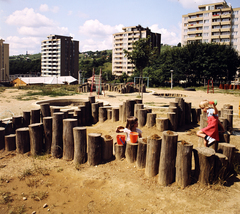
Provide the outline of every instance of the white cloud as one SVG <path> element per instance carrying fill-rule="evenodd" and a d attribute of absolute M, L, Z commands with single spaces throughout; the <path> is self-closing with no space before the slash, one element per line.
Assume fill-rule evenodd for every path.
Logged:
<path fill-rule="evenodd" d="M 54 22 L 50 19 L 43 15 L 34 11 L 34 9 L 30 8 L 26 8 L 21 11 L 18 10 L 14 12 L 9 16 L 7 18 L 6 23 L 10 25 L 25 26 L 32 27 L 49 26 L 53 26 L 54 24 Z"/>
<path fill-rule="evenodd" d="M 39 8 L 40 12 L 46 12 L 50 11 L 54 13 L 57 13 L 59 11 L 59 7 L 57 6 L 52 7 L 54 8 L 48 8 L 50 7 L 46 4 L 41 4 Z"/>
<path fill-rule="evenodd" d="M 166 44 L 172 45 L 176 45 L 180 42 L 181 42 L 180 34 L 181 30 L 180 26 L 182 25 L 177 26 L 180 28 L 174 29 L 174 31 L 170 31 L 167 29 L 163 28 L 159 28 L 158 25 L 159 24 L 155 24 L 151 26 L 149 27 L 151 30 L 151 31 L 157 33 L 161 33 L 161 43 Z"/>
<path fill-rule="evenodd" d="M 221 1 L 219 0 L 169 0 L 173 2 L 178 2 L 185 8 L 193 9 L 197 9 L 199 5 L 208 4 L 219 2 Z"/>

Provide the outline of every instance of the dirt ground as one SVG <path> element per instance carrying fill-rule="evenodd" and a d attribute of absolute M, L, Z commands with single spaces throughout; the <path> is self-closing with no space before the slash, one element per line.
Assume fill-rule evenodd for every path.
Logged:
<path fill-rule="evenodd" d="M 127 213 L 144 213 L 148 214 L 167 213 L 222 213 L 235 214 L 240 213 L 240 175 L 232 175 L 223 185 L 215 184 L 206 186 L 196 182 L 183 189 L 174 183 L 166 187 L 160 186 L 158 182 L 158 175 L 152 178 L 146 177 L 144 169 L 139 170 L 135 163 L 131 164 L 125 160 L 114 160 L 95 166 L 90 166 L 86 163 L 76 167 L 73 162 L 54 158 L 48 155 L 33 157 L 29 154 L 20 155 L 15 152 L 7 152 L 3 150 L 0 153 L 0 214 L 11 213 L 53 213 L 57 214 L 62 213 Z M 166 117 L 167 107 L 170 101 L 174 101 L 174 98 L 165 98 L 153 95 L 153 92 L 160 93 L 173 93 L 185 95 L 184 100 L 192 103 L 192 107 L 198 107 L 199 102 L 204 99 L 213 100 L 217 99 L 219 111 L 225 103 L 233 105 L 234 112 L 233 123 L 234 131 L 230 138 L 230 143 L 240 148 L 239 128 L 240 124 L 239 113 L 239 96 L 218 93 L 210 94 L 200 91 L 168 90 L 150 89 L 143 96 L 144 105 L 150 108 L 160 117 Z M 19 100 L 15 98 L 27 92 L 15 89 L 9 89 L 1 93 L 0 108 L 0 119 L 21 115 L 24 110 L 39 108 L 35 103 L 37 101 L 51 99 L 48 97 L 34 97 L 38 100 Z M 106 92 L 104 96 L 96 96 L 96 100 L 112 106 L 119 106 L 125 100 L 138 98 L 138 93 L 124 94 L 119 94 L 112 92 Z M 87 133 L 102 133 L 102 135 L 111 135 L 116 142 L 115 128 L 119 125 L 125 126 L 125 123 L 106 121 L 87 128 Z M 200 127 L 188 125 L 177 132 L 179 140 L 184 140 L 191 143 L 196 147 L 202 146 L 196 134 Z M 155 127 L 149 128 L 141 127 L 144 138 L 155 134 L 163 136 Z M 71 96 L 66 98 L 88 99 L 89 93 Z"/>

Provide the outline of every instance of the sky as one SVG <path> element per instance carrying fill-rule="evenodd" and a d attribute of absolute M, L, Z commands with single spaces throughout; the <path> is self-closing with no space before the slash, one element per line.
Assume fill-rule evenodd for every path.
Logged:
<path fill-rule="evenodd" d="M 49 35 L 56 35 L 71 36 L 75 40 L 79 41 L 79 52 L 90 51 L 99 51 L 112 49 L 113 34 L 121 32 L 123 27 L 135 26 L 139 25 L 150 28 L 152 32 L 161 33 L 161 43 L 171 45 L 177 45 L 181 40 L 181 29 L 182 15 L 198 11 L 198 5 L 220 2 L 222 0 L 126 0 L 47 0 L 40 0 L 36 1 L 32 0 L 0 0 L 0 38 L 9 44 L 9 55 L 30 54 L 41 53 L 41 41 L 46 40 Z M 240 7 L 239 0 L 226 1 L 231 4 L 233 8 Z"/>

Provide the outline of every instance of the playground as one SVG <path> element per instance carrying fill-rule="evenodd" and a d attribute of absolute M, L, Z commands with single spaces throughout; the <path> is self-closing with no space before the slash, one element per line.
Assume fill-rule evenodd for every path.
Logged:
<path fill-rule="evenodd" d="M 33 157 L 27 153 L 22 155 L 15 152 L 7 152 L 0 150 L 0 176 L 1 180 L 0 213 L 30 213 L 34 212 L 39 213 L 240 213 L 239 199 L 240 185 L 240 175 L 233 175 L 222 185 L 218 184 L 204 185 L 195 182 L 183 189 L 174 183 L 165 187 L 158 184 L 157 176 L 149 178 L 145 175 L 145 171 L 137 168 L 135 163 L 128 163 L 126 159 L 114 160 L 95 166 L 90 166 L 86 163 L 76 167 L 72 161 L 54 158 L 49 155 Z M 166 117 L 169 102 L 174 101 L 176 95 L 181 96 L 187 102 L 191 103 L 193 107 L 197 108 L 201 100 L 205 99 L 218 101 L 217 107 L 220 111 L 224 104 L 231 104 L 233 108 L 233 131 L 230 137 L 230 143 L 240 149 L 240 138 L 239 97 L 232 94 L 222 93 L 208 93 L 201 91 L 167 90 L 148 88 L 143 98 L 144 107 L 150 108 L 160 117 Z M 21 101 L 15 99 L 15 97 L 27 92 L 22 90 L 10 89 L 1 94 L 0 110 L 6 115 L 1 115 L 1 119 L 13 115 L 21 115 L 23 111 L 39 108 L 37 101 L 49 100 L 49 97 L 40 97 L 35 101 L 31 100 Z M 139 99 L 138 92 L 121 94 L 114 92 L 105 91 L 105 95 L 96 95 L 96 101 L 102 102 L 106 105 L 117 107 L 127 100 Z M 87 133 L 99 133 L 103 135 L 111 135 L 116 142 L 116 127 L 126 123 L 107 120 L 102 123 L 98 123 L 92 126 L 87 126 Z M 188 125 L 177 130 L 178 140 L 192 143 L 194 147 L 202 147 L 196 134 L 199 129 L 199 125 Z M 154 127 L 150 128 L 145 126 L 140 128 L 145 138 L 156 134 L 162 137 L 162 133 Z M 91 93 L 82 93 L 69 97 L 61 97 L 61 99 L 87 99 Z M 154 94 L 163 94 L 158 97 Z"/>

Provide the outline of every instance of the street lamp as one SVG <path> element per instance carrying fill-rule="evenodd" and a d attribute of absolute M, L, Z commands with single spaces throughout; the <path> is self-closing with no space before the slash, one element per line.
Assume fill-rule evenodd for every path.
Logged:
<path fill-rule="evenodd" d="M 173 87 L 173 70 L 170 70 L 171 74 L 171 90 Z"/>

